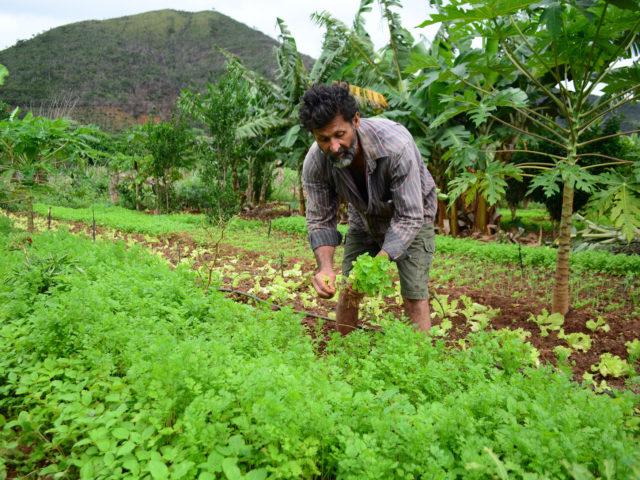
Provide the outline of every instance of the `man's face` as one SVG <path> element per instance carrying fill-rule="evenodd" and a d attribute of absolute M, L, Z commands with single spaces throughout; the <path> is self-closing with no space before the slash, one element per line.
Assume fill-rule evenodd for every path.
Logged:
<path fill-rule="evenodd" d="M 356 132 L 360 121 L 359 113 L 356 113 L 354 119 L 350 122 L 345 121 L 342 115 L 338 114 L 329 124 L 322 128 L 313 130 L 312 132 L 319 147 L 336 167 L 341 168 L 348 167 L 353 161 L 358 151 L 358 144 Z"/>

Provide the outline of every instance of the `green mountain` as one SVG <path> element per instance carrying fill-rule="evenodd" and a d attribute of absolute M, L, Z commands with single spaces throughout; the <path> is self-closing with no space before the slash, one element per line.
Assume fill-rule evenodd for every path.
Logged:
<path fill-rule="evenodd" d="M 272 79 L 276 72 L 275 40 L 220 13 L 208 11 L 194 13 L 170 10 L 162 10 L 101 21 L 84 21 L 55 28 L 0 52 L 0 61 L 10 72 L 0 93 L 0 98 L 9 104 L 32 109 L 43 114 L 70 113 L 70 117 L 111 128 L 142 121 L 149 115 L 167 115 L 180 91 L 184 87 L 200 88 L 208 81 L 214 80 L 223 71 L 225 60 L 215 47 L 221 47 L 239 56 L 246 66 Z"/>

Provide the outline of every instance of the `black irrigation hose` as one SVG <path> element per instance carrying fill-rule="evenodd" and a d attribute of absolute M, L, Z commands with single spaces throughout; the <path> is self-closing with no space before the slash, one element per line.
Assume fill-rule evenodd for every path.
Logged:
<path fill-rule="evenodd" d="M 217 290 L 221 292 L 228 293 L 236 294 L 247 297 L 259 302 L 265 303 L 280 310 L 286 306 L 273 303 L 246 292 L 232 289 L 224 287 L 219 287 Z M 297 310 L 293 309 L 294 312 L 306 316 L 321 319 L 333 323 L 337 326 L 349 326 L 351 325 L 342 324 L 338 323 L 335 319 L 305 311 L 301 310 Z M 355 328 L 366 330 L 373 330 L 373 328 L 362 325 L 357 325 Z"/>

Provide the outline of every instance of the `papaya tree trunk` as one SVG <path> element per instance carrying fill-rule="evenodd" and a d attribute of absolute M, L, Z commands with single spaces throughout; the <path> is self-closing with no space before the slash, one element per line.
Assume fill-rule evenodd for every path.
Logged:
<path fill-rule="evenodd" d="M 487 208 L 487 203 L 485 197 L 479 194 L 477 195 L 476 208 L 474 222 L 474 231 L 481 233 L 487 233 L 487 219 L 488 215 Z"/>
<path fill-rule="evenodd" d="M 449 212 L 450 232 L 451 236 L 456 237 L 459 235 L 458 217 L 457 200 L 449 207 Z"/>
<path fill-rule="evenodd" d="M 570 306 L 569 275 L 570 273 L 569 262 L 571 250 L 571 234 L 574 192 L 573 185 L 568 181 L 564 183 L 563 191 L 561 216 L 559 234 L 558 240 L 559 244 L 557 255 L 555 278 L 552 303 L 552 312 L 564 315 L 568 312 Z"/>

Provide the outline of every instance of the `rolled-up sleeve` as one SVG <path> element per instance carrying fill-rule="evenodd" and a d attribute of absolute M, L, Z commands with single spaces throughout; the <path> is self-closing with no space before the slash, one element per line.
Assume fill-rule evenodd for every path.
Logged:
<path fill-rule="evenodd" d="M 321 246 L 336 246 L 340 244 L 342 237 L 337 228 L 338 198 L 332 180 L 327 176 L 322 167 L 320 155 L 317 150 L 312 148 L 304 159 L 302 178 L 307 201 L 306 208 L 306 217 L 309 240 L 313 250 Z"/>
<path fill-rule="evenodd" d="M 424 213 L 420 172 L 423 164 L 421 156 L 414 142 L 408 142 L 398 153 L 393 156 L 390 168 L 392 173 L 391 184 L 391 193 L 395 210 L 383 242 L 382 249 L 387 252 L 392 260 L 396 260 L 403 255 L 424 223 Z"/>

